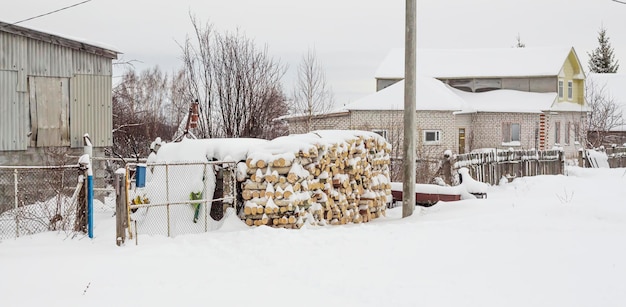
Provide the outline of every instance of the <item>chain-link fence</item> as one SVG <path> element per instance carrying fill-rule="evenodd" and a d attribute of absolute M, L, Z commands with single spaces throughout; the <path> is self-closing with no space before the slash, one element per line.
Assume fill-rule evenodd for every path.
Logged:
<path fill-rule="evenodd" d="M 98 157 L 94 156 L 90 157 L 93 174 L 93 181 L 94 199 L 104 202 L 106 198 L 115 195 L 115 190 L 113 186 L 115 173 L 118 169 L 125 167 L 126 163 L 145 163 L 146 159 L 144 158 L 126 158 L 104 157 Z M 81 156 L 71 155 L 67 155 L 66 158 L 71 159 L 79 159 Z"/>
<path fill-rule="evenodd" d="M 79 202 L 82 183 L 78 179 L 83 172 L 78 165 L 70 165 L 66 166 L 40 167 L 0 167 L 0 239 L 14 238 L 46 231 L 66 231 L 83 230 L 85 225 L 84 216 L 85 204 Z"/>
<path fill-rule="evenodd" d="M 236 210 L 227 210 L 227 208 L 237 208 L 236 191 L 235 162 L 225 162 L 219 161 L 202 163 L 192 162 L 187 163 L 127 164 L 127 171 L 130 181 L 127 192 L 127 197 L 130 213 L 130 233 L 137 234 L 162 235 L 172 237 L 183 234 L 202 233 L 217 229 L 232 215 L 236 214 Z M 145 164 L 145 178 L 142 177 L 143 170 L 137 171 L 137 166 L 144 167 Z"/>

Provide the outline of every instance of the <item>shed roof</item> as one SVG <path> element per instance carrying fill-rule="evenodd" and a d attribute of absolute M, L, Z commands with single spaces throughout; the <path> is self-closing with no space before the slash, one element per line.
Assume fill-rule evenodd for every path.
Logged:
<path fill-rule="evenodd" d="M 12 24 L 0 21 L 0 31 L 33 39 L 61 46 L 94 54 L 112 59 L 116 59 L 118 54 L 122 54 L 116 48 L 100 43 L 88 41 L 83 39 L 68 37 L 70 36 L 56 34 Z"/>
<path fill-rule="evenodd" d="M 417 73 L 421 75 L 442 78 L 501 77 L 558 76 L 570 53 L 575 51 L 570 47 L 536 47 L 534 48 L 507 48 L 485 49 L 418 49 L 417 54 Z M 378 68 L 375 75 L 376 79 L 404 79 L 404 48 L 391 50 Z"/>

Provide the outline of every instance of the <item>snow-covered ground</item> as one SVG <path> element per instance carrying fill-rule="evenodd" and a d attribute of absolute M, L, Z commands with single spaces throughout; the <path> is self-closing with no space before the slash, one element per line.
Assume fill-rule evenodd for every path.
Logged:
<path fill-rule="evenodd" d="M 137 246 L 131 241 L 121 248 L 115 245 L 114 217 L 107 207 L 100 204 L 95 227 L 95 239 L 73 238 L 64 233 L 47 233 L 0 242 L 0 306 L 373 306 L 626 306 L 626 169 L 592 169 L 568 168 L 568 176 L 545 176 L 518 178 L 511 183 L 488 188 L 488 198 L 437 204 L 429 208 L 418 207 L 412 217 L 401 219 L 401 208 L 388 209 L 387 216 L 366 224 L 318 227 L 290 230 L 246 226 L 231 215 L 220 230 L 200 235 L 182 235 L 173 239 L 141 235 Z"/>

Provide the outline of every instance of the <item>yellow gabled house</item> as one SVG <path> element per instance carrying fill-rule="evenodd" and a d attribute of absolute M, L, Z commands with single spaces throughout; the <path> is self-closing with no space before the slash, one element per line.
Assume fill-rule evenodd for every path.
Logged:
<path fill-rule="evenodd" d="M 573 47 L 549 47 L 542 48 L 462 49 L 419 49 L 417 55 L 417 75 L 432 77 L 447 85 L 467 102 L 467 109 L 455 113 L 455 132 L 455 146 L 456 152 L 462 153 L 481 148 L 527 148 L 548 149 L 561 146 L 569 157 L 575 155 L 577 149 L 584 145 L 586 134 L 585 125 L 587 106 L 585 99 L 585 73 Z M 385 58 L 376 72 L 377 90 L 381 91 L 404 78 L 404 49 L 394 49 Z"/>

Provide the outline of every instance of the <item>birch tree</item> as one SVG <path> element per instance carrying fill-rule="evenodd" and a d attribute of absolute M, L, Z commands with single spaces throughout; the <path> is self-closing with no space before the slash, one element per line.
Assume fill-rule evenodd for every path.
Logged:
<path fill-rule="evenodd" d="M 312 128 L 312 118 L 316 115 L 325 113 L 331 110 L 334 104 L 334 96 L 330 86 L 327 83 L 325 72 L 322 65 L 318 60 L 315 49 L 310 48 L 303 57 L 298 67 L 298 73 L 296 83 L 294 89 L 291 110 L 294 115 L 304 116 L 304 128 L 308 133 Z"/>

